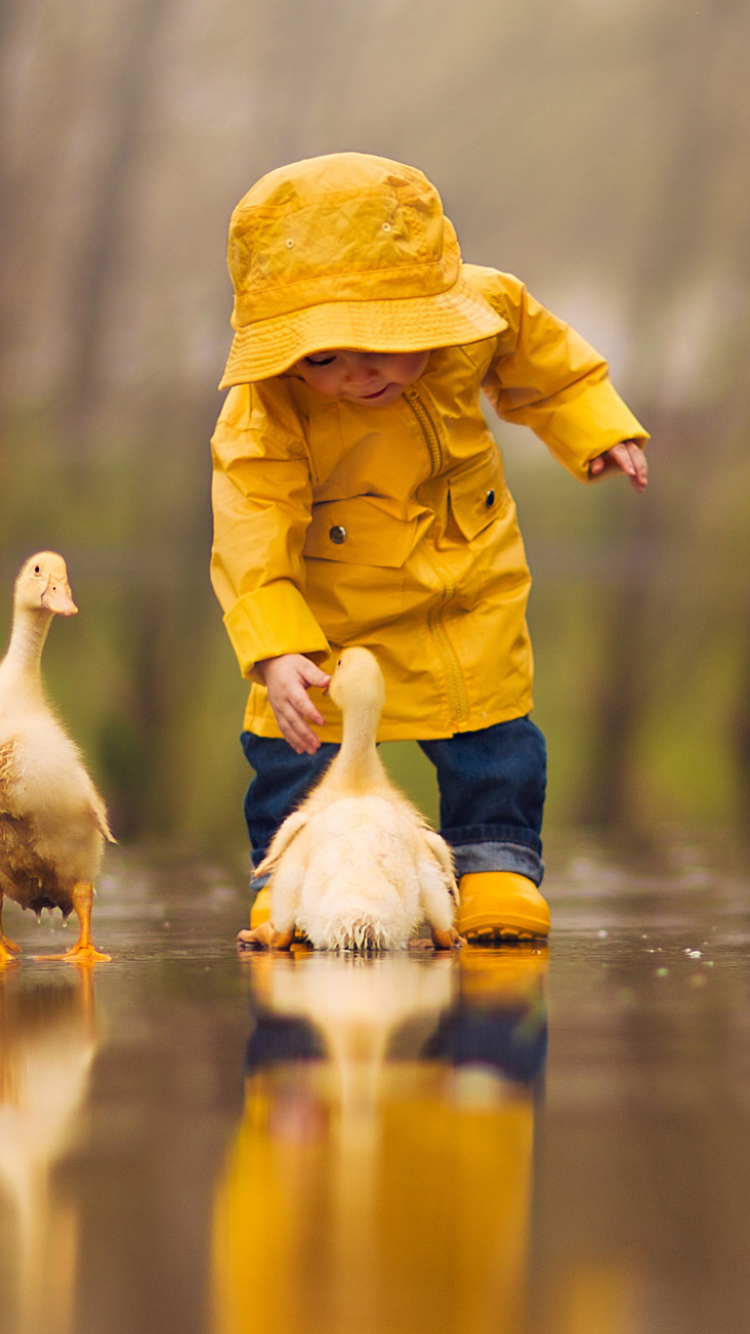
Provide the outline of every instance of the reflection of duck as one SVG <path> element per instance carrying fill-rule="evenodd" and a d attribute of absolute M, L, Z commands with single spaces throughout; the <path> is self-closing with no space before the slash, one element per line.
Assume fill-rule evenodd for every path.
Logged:
<path fill-rule="evenodd" d="M 2 934 L 2 902 L 4 895 L 39 914 L 43 908 L 60 907 L 65 919 L 75 909 L 80 922 L 80 939 L 66 954 L 46 956 L 79 962 L 109 958 L 95 950 L 90 938 L 90 918 L 94 893 L 93 882 L 100 866 L 105 839 L 113 841 L 103 803 L 84 766 L 78 750 L 63 729 L 46 700 L 41 679 L 41 653 L 54 614 L 75 615 L 65 563 L 59 555 L 45 551 L 31 558 L 22 568 L 15 586 L 13 628 L 9 648 L 0 666 L 0 964 L 11 962 L 17 947 Z"/>
<path fill-rule="evenodd" d="M 13 1229 L 3 1228 L 4 1236 L 14 1238 L 16 1249 L 12 1271 L 17 1279 L 15 1324 L 18 1334 L 66 1334 L 71 1326 L 77 1220 L 74 1212 L 55 1197 L 51 1176 L 55 1164 L 70 1144 L 75 1118 L 85 1096 L 91 1065 L 98 1044 L 93 1015 L 93 981 L 88 970 L 80 970 L 75 979 L 30 985 L 19 975 L 0 975 L 0 1188 L 14 1215 Z M 7 1313 L 13 1294 L 5 1294 L 3 1310 Z"/>
<path fill-rule="evenodd" d="M 432 961 L 401 954 L 340 960 L 330 954 L 300 953 L 293 967 L 282 967 L 283 960 L 253 959 L 256 994 L 264 1020 L 270 1016 L 303 1023 L 300 1034 L 311 1024 L 318 1037 L 318 1050 L 331 1059 L 336 1077 L 337 1094 L 343 1114 L 351 1107 L 374 1115 L 379 1079 L 390 1040 L 405 1022 L 426 1021 L 430 1028 L 449 1007 L 457 979 L 448 959 Z M 248 1052 L 250 1065 L 263 1030 L 259 1023 L 250 1041 Z M 297 1059 L 298 1052 L 294 1047 L 285 1054 L 286 1059 Z"/>
<path fill-rule="evenodd" d="M 445 949 L 461 941 L 452 925 L 457 893 L 450 850 L 413 805 L 392 784 L 376 751 L 376 736 L 384 700 L 383 675 L 373 655 L 362 647 L 343 651 L 331 681 L 330 695 L 343 711 L 343 739 L 340 751 L 308 799 L 282 823 L 257 874 L 271 872 L 272 922 L 240 934 L 240 942 L 289 948 L 296 926 L 320 949 L 403 949 L 423 919 L 431 925 L 434 944 Z"/>
<path fill-rule="evenodd" d="M 397 955 L 345 960 L 308 952 L 290 960 L 257 955 L 248 959 L 255 1001 L 255 1025 L 248 1047 L 245 1113 L 217 1200 L 214 1224 L 215 1334 L 246 1334 L 263 1329 L 289 1334 L 321 1324 L 329 1334 L 384 1334 L 394 1328 L 402 1334 L 495 1334 L 499 1320 L 505 1334 L 522 1334 L 534 1123 L 534 1087 L 543 1068 L 545 1019 L 542 999 L 547 951 L 512 952 L 474 951 L 440 958 Z"/>

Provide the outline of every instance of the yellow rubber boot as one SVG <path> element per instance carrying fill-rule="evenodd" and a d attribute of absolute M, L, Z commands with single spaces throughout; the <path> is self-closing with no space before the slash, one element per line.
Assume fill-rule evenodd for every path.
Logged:
<path fill-rule="evenodd" d="M 460 894 L 457 929 L 471 944 L 487 944 L 546 937 L 550 928 L 549 906 L 532 881 L 527 877 L 508 871 L 487 872 L 468 873 L 461 877 L 459 888 Z"/>
<path fill-rule="evenodd" d="M 271 915 L 272 904 L 270 887 L 266 885 L 259 890 L 251 908 L 250 919 L 250 929 L 254 929 L 270 919 Z"/>

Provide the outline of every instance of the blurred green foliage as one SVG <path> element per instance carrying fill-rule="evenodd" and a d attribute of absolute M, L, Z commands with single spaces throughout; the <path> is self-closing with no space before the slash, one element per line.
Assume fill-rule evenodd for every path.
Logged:
<path fill-rule="evenodd" d="M 747 163 L 749 9 L 733 0 L 687 11 L 679 1 L 561 0 L 519 5 L 435 0 L 429 25 L 417 0 L 375 0 L 365 8 L 338 0 L 315 12 L 293 0 L 199 7 L 189 0 L 17 0 L 0 24 L 0 57 L 6 70 L 0 162 L 0 369 L 0 629 L 7 628 L 12 580 L 23 559 L 35 549 L 58 548 L 67 558 L 80 617 L 53 627 L 43 663 L 51 696 L 92 764 L 121 839 L 159 837 L 200 849 L 243 844 L 241 802 L 248 775 L 238 742 L 245 694 L 208 581 L 210 434 L 221 400 L 215 389 L 229 342 L 230 290 L 223 263 L 230 207 L 263 171 L 299 156 L 356 148 L 415 162 L 438 183 L 468 259 L 520 273 L 535 294 L 610 356 L 616 383 L 652 433 L 650 493 L 637 498 L 622 481 L 586 488 L 574 483 L 527 433 L 497 428 L 535 579 L 529 614 L 537 661 L 536 713 L 550 745 L 549 822 L 646 828 L 660 822 L 731 825 L 746 831 L 750 806 L 750 530 L 748 522 L 750 176 Z M 384 747 L 390 769 L 434 817 L 437 797 L 430 765 L 412 743 Z"/>

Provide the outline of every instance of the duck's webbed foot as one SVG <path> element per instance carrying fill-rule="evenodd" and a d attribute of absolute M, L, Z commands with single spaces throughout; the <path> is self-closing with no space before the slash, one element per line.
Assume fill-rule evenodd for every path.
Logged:
<path fill-rule="evenodd" d="M 282 950 L 289 950 L 294 936 L 293 928 L 286 932 L 279 932 L 273 926 L 269 919 L 252 929 L 242 929 L 237 936 L 237 948 L 241 951 L 256 948 Z"/>
<path fill-rule="evenodd" d="M 6 937 L 0 931 L 0 968 L 4 967 L 10 964 L 16 964 L 18 961 L 14 955 L 20 953 L 20 946 Z"/>
<path fill-rule="evenodd" d="M 0 888 L 0 965 L 16 962 L 14 955 L 21 952 L 21 947 L 6 936 L 3 929 L 2 920 L 2 912 L 4 904 L 4 894 Z"/>
<path fill-rule="evenodd" d="M 91 939 L 90 922 L 94 893 L 93 884 L 79 883 L 74 886 L 72 895 L 73 905 L 80 922 L 80 934 L 78 942 L 70 949 L 62 953 L 34 956 L 37 961 L 59 960 L 80 964 L 110 961 L 111 956 L 97 950 Z"/>
<path fill-rule="evenodd" d="M 447 931 L 433 926 L 431 929 L 432 937 L 432 943 L 436 949 L 447 950 L 459 948 L 466 944 L 465 938 L 461 936 L 455 927 L 451 926 Z"/>
<path fill-rule="evenodd" d="M 97 950 L 91 941 L 83 944 L 80 940 L 77 944 L 67 951 L 60 953 L 56 953 L 34 956 L 36 961 L 60 960 L 74 963 L 85 964 L 99 962 L 111 961 L 112 956 Z"/>

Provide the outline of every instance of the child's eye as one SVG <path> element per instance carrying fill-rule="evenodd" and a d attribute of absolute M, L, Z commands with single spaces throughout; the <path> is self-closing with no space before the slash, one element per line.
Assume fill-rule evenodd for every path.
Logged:
<path fill-rule="evenodd" d="M 310 356 L 305 357 L 305 362 L 312 367 L 319 367 L 326 366 L 332 363 L 335 359 L 334 355 L 330 355 L 317 358 Z"/>

